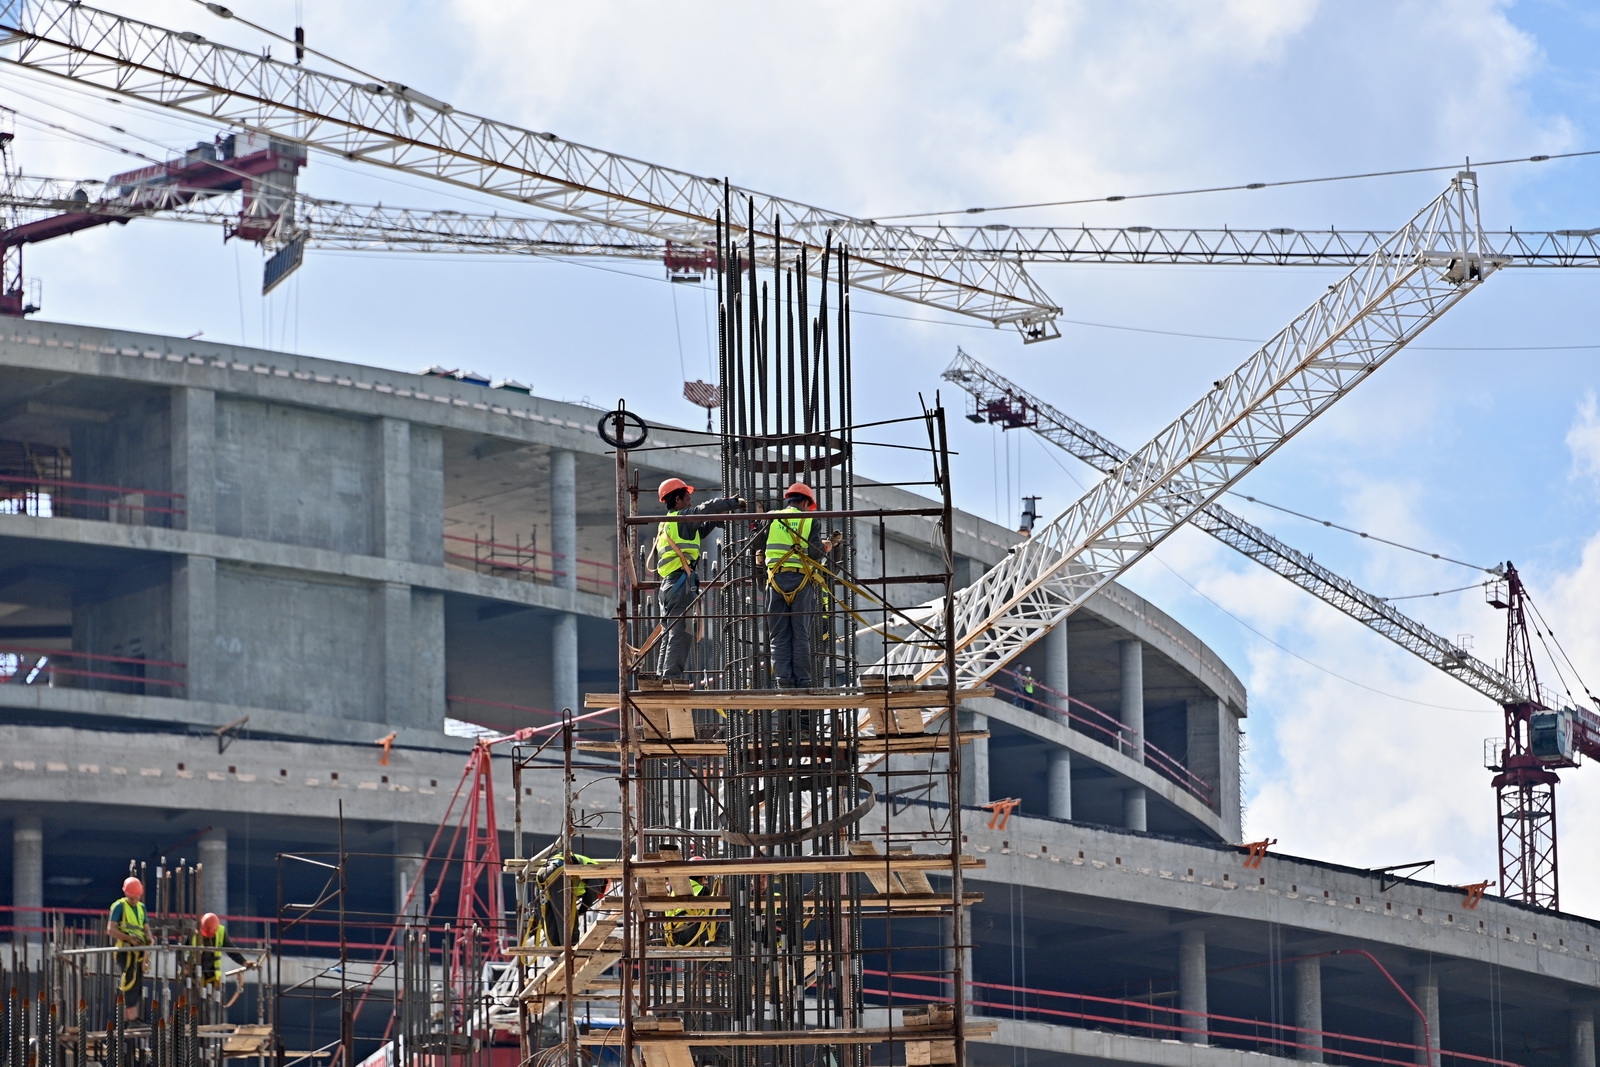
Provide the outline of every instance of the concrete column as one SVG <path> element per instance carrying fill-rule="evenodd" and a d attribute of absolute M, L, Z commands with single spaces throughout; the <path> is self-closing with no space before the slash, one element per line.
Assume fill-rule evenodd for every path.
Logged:
<path fill-rule="evenodd" d="M 1178 1015 L 1179 1024 L 1189 1030 L 1179 1035 L 1181 1040 L 1197 1044 L 1209 1044 L 1206 1034 L 1208 1023 L 1204 1016 L 1208 1011 L 1207 967 L 1205 934 L 1203 930 L 1190 929 L 1180 932 L 1179 961 L 1179 1009 L 1199 1015 Z"/>
<path fill-rule="evenodd" d="M 1144 762 L 1143 748 L 1145 740 L 1142 642 L 1134 639 L 1118 642 L 1120 674 L 1120 697 L 1119 718 L 1129 728 L 1131 748 L 1126 753 L 1140 763 Z M 1124 790 L 1124 825 L 1128 830 L 1147 831 L 1147 803 L 1144 788 L 1135 786 Z"/>
<path fill-rule="evenodd" d="M 1322 959 L 1314 957 L 1295 961 L 1296 1027 L 1303 1031 L 1319 1031 L 1323 1030 L 1322 1005 Z M 1305 1061 L 1319 1063 L 1324 1062 L 1322 1034 L 1318 1033 L 1301 1033 L 1294 1039 L 1302 1045 L 1311 1047 L 1298 1049 L 1298 1058 Z"/>
<path fill-rule="evenodd" d="M 1048 689 L 1064 697 L 1069 691 L 1068 644 L 1068 628 L 1064 619 L 1047 632 L 1039 643 L 1044 654 L 1040 680 Z M 1068 708 L 1064 700 L 1045 693 L 1051 706 L 1050 717 L 1062 724 L 1068 723 Z"/>
<path fill-rule="evenodd" d="M 215 532 L 215 395 L 211 390 L 179 387 L 172 390 L 170 405 L 170 449 L 171 483 L 173 491 L 185 494 L 183 505 L 185 515 L 173 523 L 177 526 L 199 532 Z"/>
<path fill-rule="evenodd" d="M 217 680 L 219 656 L 228 653 L 217 648 L 217 564 L 214 558 L 200 556 L 174 557 L 172 564 L 172 654 L 175 661 L 187 664 L 182 675 L 186 687 L 180 692 L 190 700 L 214 700 L 222 697 Z"/>
<path fill-rule="evenodd" d="M 1053 748 L 1048 754 L 1047 777 L 1049 816 L 1054 819 L 1070 820 L 1072 816 L 1071 775 L 1071 752 L 1064 748 Z"/>
<path fill-rule="evenodd" d="M 18 814 L 13 821 L 12 882 L 12 904 L 17 910 L 12 913 L 12 923 L 19 927 L 37 927 L 42 925 L 43 883 L 43 844 L 42 821 L 38 815 Z M 26 935 L 14 934 L 13 941 L 39 940 L 41 935 L 35 933 Z"/>
<path fill-rule="evenodd" d="M 962 908 L 959 924 L 954 924 L 952 942 L 960 947 L 960 957 L 968 998 L 972 996 L 971 983 L 973 979 L 971 951 L 972 942 L 971 929 L 971 908 Z M 947 946 L 942 951 L 942 967 L 948 977 L 953 979 L 956 963 L 957 949 Z M 951 991 L 945 996 L 953 997 L 953 985 L 946 987 Z"/>
<path fill-rule="evenodd" d="M 1143 763 L 1144 725 L 1144 694 L 1142 652 L 1142 641 L 1134 640 L 1118 641 L 1120 672 L 1120 719 L 1128 727 L 1132 737 L 1133 748 L 1128 754 L 1138 761 Z"/>
<path fill-rule="evenodd" d="M 1571 1028 L 1570 1061 L 1571 1067 L 1596 1067 L 1595 1014 L 1593 1007 L 1575 1008 L 1570 1013 Z"/>
<path fill-rule="evenodd" d="M 571 614 L 562 614 L 556 617 L 552 632 L 552 710 L 570 709 L 581 714 L 578 674 L 578 617 Z"/>
<path fill-rule="evenodd" d="M 398 851 L 394 867 L 394 909 L 397 917 L 420 918 L 426 909 L 425 888 L 418 888 L 408 905 L 407 896 L 423 869 L 424 843 L 419 837 L 409 835 L 400 837 L 397 847 Z"/>
<path fill-rule="evenodd" d="M 551 451 L 551 547 L 554 554 L 552 566 L 556 573 L 553 583 L 559 588 L 575 590 L 577 583 L 577 516 L 575 454 L 567 451 Z M 568 708 L 581 713 L 579 700 L 577 618 L 569 614 L 557 618 L 552 639 L 552 681 L 553 711 Z"/>
<path fill-rule="evenodd" d="M 412 621 L 412 591 L 410 585 L 398 583 L 384 583 L 377 591 L 383 638 L 384 674 L 383 721 L 397 727 L 424 725 L 419 716 L 415 680 L 417 676 Z"/>
<path fill-rule="evenodd" d="M 1147 810 L 1147 797 L 1145 789 L 1140 786 L 1132 786 L 1123 790 L 1123 812 L 1125 828 L 1133 831 L 1144 832 L 1148 831 Z"/>
<path fill-rule="evenodd" d="M 1441 1043 L 1438 980 L 1436 973 L 1429 972 L 1419 976 L 1412 990 L 1412 998 L 1427 1018 L 1427 1029 L 1425 1030 L 1422 1018 L 1413 1014 L 1413 1045 L 1418 1046 L 1419 1050 L 1414 1055 L 1414 1062 L 1432 1067 L 1440 1067 L 1441 1059 L 1439 1051 Z M 1425 1055 L 1420 1049 L 1425 1045 L 1432 1055 Z"/>
<path fill-rule="evenodd" d="M 376 486 L 374 523 L 375 554 L 390 559 L 408 560 L 412 558 L 411 533 L 412 523 L 410 422 L 401 419 L 379 418 L 375 428 L 375 446 Z"/>
<path fill-rule="evenodd" d="M 554 583 L 558 588 L 575 589 L 577 574 L 577 516 L 575 454 L 567 451 L 551 451 L 551 549 L 553 553 L 552 567 L 556 571 Z"/>
<path fill-rule="evenodd" d="M 961 804 L 971 807 L 980 806 L 990 801 L 989 742 L 987 738 L 973 740 L 963 754 L 960 787 Z M 970 729 L 977 731 L 986 731 L 990 725 L 987 715 L 973 713 Z"/>
<path fill-rule="evenodd" d="M 202 866 L 202 897 L 201 904 L 203 911 L 215 913 L 220 916 L 227 916 L 229 909 L 228 854 L 228 835 L 225 828 L 216 828 L 201 838 L 198 845 L 199 861 Z"/>

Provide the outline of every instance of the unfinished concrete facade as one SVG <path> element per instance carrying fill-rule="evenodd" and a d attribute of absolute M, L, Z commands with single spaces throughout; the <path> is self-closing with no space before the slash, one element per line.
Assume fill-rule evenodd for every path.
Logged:
<path fill-rule="evenodd" d="M 11 822 L 5 863 L 18 926 L 43 909 L 107 904 L 129 855 L 184 854 L 227 872 L 209 887 L 218 910 L 241 918 L 273 914 L 275 853 L 331 845 L 340 800 L 352 848 L 407 853 L 432 834 L 470 746 L 446 721 L 519 728 L 616 685 L 612 460 L 594 430 L 599 410 L 454 380 L 210 343 L 47 323 L 6 321 L 0 328 L 0 538 L 0 813 Z M 1032 697 L 1009 675 L 1001 698 L 970 702 L 964 712 L 993 735 L 968 760 L 962 803 L 1021 799 L 1008 827 L 968 835 L 990 866 L 975 884 L 988 895 L 973 917 L 975 998 L 1006 1019 L 998 1042 L 974 1048 L 980 1062 L 1008 1062 L 1024 1048 L 1031 1062 L 1231 1063 L 1243 1054 L 1181 1026 L 1109 1033 L 1097 1013 L 1008 987 L 1137 1004 L 1364 1034 L 1523 1063 L 1593 1065 L 1591 998 L 1600 987 L 1593 925 L 1489 900 L 1466 912 L 1456 890 L 1410 883 L 1384 891 L 1374 875 L 1270 856 L 1260 871 L 1240 866 L 1239 757 L 1246 692 L 1226 665 L 1176 620 L 1115 585 L 1012 666 L 1037 680 Z M 969 581 L 1002 558 L 1017 534 L 965 513 L 956 521 L 957 571 Z M 677 468 L 640 470 L 643 485 L 673 474 L 714 493 L 721 466 L 703 439 L 660 427 Z M 931 571 L 932 531 L 906 519 L 886 539 L 891 574 Z M 1414 1042 L 1410 1009 L 1356 949 L 1374 956 L 1438 1022 Z M 527 785 L 548 820 L 528 828 L 535 837 L 553 834 L 560 807 L 555 781 Z M 401 860 L 367 896 L 388 902 L 412 868 Z M 869 484 L 863 497 L 901 507 L 909 494 Z M 1523 1032 L 1549 1040 L 1519 1059 Z M 1281 1045 L 1278 1056 L 1311 1058 L 1311 1050 Z M 395 735 L 387 764 L 373 742 Z"/>

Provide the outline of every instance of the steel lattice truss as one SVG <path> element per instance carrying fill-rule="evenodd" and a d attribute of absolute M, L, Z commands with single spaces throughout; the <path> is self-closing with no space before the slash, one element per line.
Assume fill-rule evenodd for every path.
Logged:
<path fill-rule="evenodd" d="M 1500 705 L 1525 700 L 1506 675 L 1403 613 L 1251 523 L 1214 503 L 1195 512 L 1189 520 L 1192 524 L 1466 684 Z M 974 396 L 979 413 L 990 403 L 1022 401 L 1031 420 L 1026 427 L 1107 475 L 1129 460 L 1132 454 L 1023 389 L 960 350 L 943 376 Z"/>
<path fill-rule="evenodd" d="M 293 213 L 271 216 L 272 204 L 259 197 L 249 206 L 239 191 L 191 190 L 178 185 L 144 186 L 123 197 L 113 188 L 65 179 L 17 177 L 10 191 L 0 191 L 0 205 L 22 210 L 30 216 L 79 213 L 120 220 L 149 217 L 188 222 L 235 225 L 245 216 L 276 217 L 277 225 L 263 243 L 274 248 L 299 233 L 309 233 L 311 245 L 328 249 L 481 252 L 603 256 L 660 260 L 668 247 L 664 242 L 626 230 L 578 219 L 552 219 L 350 204 L 295 195 Z"/>
<path fill-rule="evenodd" d="M 266 243 L 272 248 L 298 232 L 308 230 L 312 247 L 342 250 L 507 253 L 661 260 L 669 250 L 668 241 L 597 222 L 451 210 L 351 204 L 296 194 L 293 217 L 287 215 Z M 943 245 L 941 254 L 1006 255 L 1028 262 L 1199 263 L 1222 265 L 1350 266 L 1365 258 L 1381 242 L 1381 235 L 1363 231 L 1330 231 L 1313 234 L 1290 231 L 1102 229 L 1058 229 L 1016 230 L 1020 234 L 1051 235 L 1058 245 L 1041 237 L 1031 245 L 974 242 L 979 227 L 938 229 L 955 242 L 969 242 L 970 252 Z M 119 218 L 153 216 L 185 222 L 232 223 L 245 211 L 240 194 L 167 185 L 143 187 L 123 198 L 102 183 L 50 178 L 18 178 L 12 192 L 0 192 L 0 204 L 34 212 L 90 211 Z M 1484 232 L 1489 257 L 1511 267 L 1600 267 L 1600 230 L 1544 232 Z M 757 264 L 771 266 L 772 246 L 757 245 Z M 261 216 L 272 209 L 268 200 L 256 200 L 249 212 Z"/>
<path fill-rule="evenodd" d="M 757 239 L 771 243 L 776 222 L 787 245 L 821 250 L 829 235 L 852 250 L 852 285 L 995 323 L 1015 325 L 1027 340 L 1050 338 L 1059 309 L 1014 261 L 975 257 L 931 238 L 623 156 L 456 110 L 398 83 L 358 82 L 170 31 L 65 0 L 5 0 L 0 6 L 0 28 L 9 33 L 1 60 L 205 119 L 312 146 L 334 154 L 480 191 L 545 210 L 682 244 L 715 248 L 714 225 L 720 211 L 737 220 L 755 218 Z"/>
<path fill-rule="evenodd" d="M 912 226 L 915 233 L 966 249 L 972 254 L 1030 263 L 1098 263 L 1131 264 L 1171 263 L 1227 265 L 1356 266 L 1382 247 L 1390 235 L 1376 231 L 1343 230 L 1305 231 L 1282 228 L 1265 230 L 1053 227 L 989 226 Z M 1600 228 L 1546 232 L 1485 231 L 1485 253 L 1509 266 L 1566 267 L 1600 267 Z"/>
<path fill-rule="evenodd" d="M 1141 558 L 1363 380 L 1477 286 L 1497 265 L 1485 255 L 1479 227 L 1475 176 L 1464 172 L 1436 199 L 1238 369 L 1060 515 L 1010 552 L 1006 559 L 958 594 L 954 607 L 959 685 L 982 682 Z M 939 667 L 920 664 L 917 642 L 903 642 L 890 648 L 890 665 L 912 668 L 921 678 L 936 675 Z"/>

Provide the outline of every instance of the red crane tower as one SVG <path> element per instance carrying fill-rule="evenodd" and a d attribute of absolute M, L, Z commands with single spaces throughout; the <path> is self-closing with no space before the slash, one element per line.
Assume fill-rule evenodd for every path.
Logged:
<path fill-rule="evenodd" d="M 1559 907 L 1555 788 L 1560 779 L 1554 768 L 1575 767 L 1579 750 L 1592 748 L 1595 739 L 1585 737 L 1589 744 L 1579 745 L 1573 734 L 1577 725 L 1586 736 L 1591 730 L 1569 709 L 1550 709 L 1541 699 L 1529 632 L 1527 592 L 1513 564 L 1506 563 L 1503 577 L 1489 588 L 1488 602 L 1508 613 L 1504 672 L 1523 699 L 1504 703 L 1504 741 L 1491 741 L 1486 765 L 1496 773 L 1491 785 L 1496 789 L 1501 892 L 1506 896 L 1557 911 Z"/>

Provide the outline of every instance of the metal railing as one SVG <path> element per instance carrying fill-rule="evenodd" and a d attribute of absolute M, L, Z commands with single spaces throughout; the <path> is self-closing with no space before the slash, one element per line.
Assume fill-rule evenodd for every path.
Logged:
<path fill-rule="evenodd" d="M 18 514 L 40 517 L 78 518 L 131 525 L 183 528 L 185 494 L 162 490 L 109 485 L 0 473 L 0 514 Z"/>
<path fill-rule="evenodd" d="M 1137 760 L 1141 757 L 1136 733 L 1114 716 L 1079 699 L 1059 692 L 1014 670 L 1004 670 L 998 673 L 1011 679 L 1011 687 L 998 690 L 1013 704 L 1041 715 L 1065 715 L 1069 725 Z M 1142 744 L 1142 762 L 1208 806 L 1212 805 L 1215 786 L 1193 772 L 1179 759 L 1146 740 Z M 1030 680 L 1034 690 L 1031 696 L 1022 690 Z"/>
<path fill-rule="evenodd" d="M 444 555 L 447 565 L 494 576 L 553 585 L 558 577 L 566 572 L 565 556 L 528 545 L 510 544 L 482 538 L 446 534 Z M 579 557 L 575 561 L 577 586 L 580 591 L 604 595 L 613 594 L 616 588 L 616 564 Z"/>
<path fill-rule="evenodd" d="M 146 695 L 150 686 L 161 695 L 181 696 L 185 683 L 186 664 L 140 657 L 98 654 L 72 650 L 45 649 L 15 646 L 0 646 L 0 685 L 90 689 Z"/>
<path fill-rule="evenodd" d="M 1523 1067 L 1513 1061 L 1340 1032 L 1308 1029 L 1271 1021 L 1155 1005 L 1148 1001 L 1063 992 L 998 983 L 971 981 L 967 1004 L 980 1015 L 1111 1032 L 1168 1041 L 1189 1041 L 1295 1059 L 1305 1052 L 1321 1051 L 1323 1062 L 1354 1067 L 1413 1067 L 1418 1063 L 1450 1064 L 1459 1067 Z M 866 987 L 866 994 L 881 1004 L 948 1002 L 949 977 L 867 970 L 863 974 L 884 984 L 880 987 Z M 906 982 L 932 983 L 937 992 L 921 993 L 894 987 Z"/>

